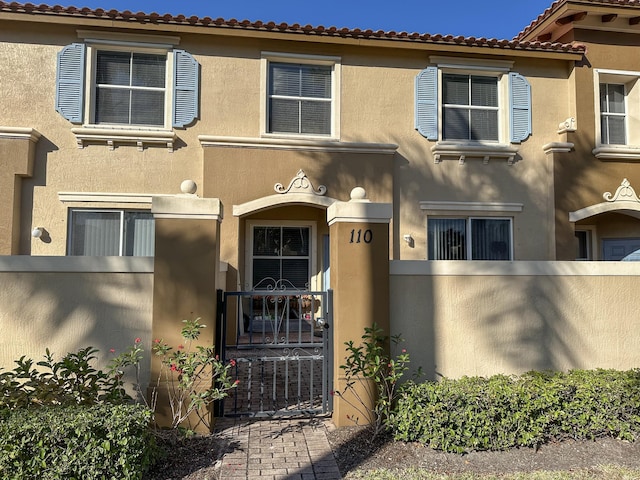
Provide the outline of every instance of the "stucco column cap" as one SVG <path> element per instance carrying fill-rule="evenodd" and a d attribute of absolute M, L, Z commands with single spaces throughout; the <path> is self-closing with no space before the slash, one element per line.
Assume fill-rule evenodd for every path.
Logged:
<path fill-rule="evenodd" d="M 173 196 L 153 196 L 151 210 L 155 218 L 186 218 L 211 219 L 221 221 L 223 217 L 223 206 L 219 198 L 200 198 L 195 195 L 189 194 L 181 194 Z"/>
<path fill-rule="evenodd" d="M 348 202 L 335 202 L 327 208 L 327 220 L 329 225 L 339 222 L 364 223 L 390 223 L 392 215 L 392 205 L 389 203 L 372 203 L 366 196 L 365 190 L 361 187 L 355 187 L 351 193 L 351 200 Z"/>

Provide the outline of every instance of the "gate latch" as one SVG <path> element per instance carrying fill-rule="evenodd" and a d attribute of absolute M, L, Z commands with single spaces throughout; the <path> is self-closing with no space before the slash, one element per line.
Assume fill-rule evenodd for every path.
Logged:
<path fill-rule="evenodd" d="M 317 327 L 328 329 L 329 328 L 329 324 L 326 322 L 324 318 L 317 318 L 315 321 Z"/>

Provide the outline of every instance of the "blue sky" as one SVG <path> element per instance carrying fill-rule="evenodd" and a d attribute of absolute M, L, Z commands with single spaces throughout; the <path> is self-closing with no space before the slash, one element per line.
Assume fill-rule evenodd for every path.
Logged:
<path fill-rule="evenodd" d="M 59 1 L 48 4 L 58 3 L 68 6 L 83 7 L 151 12 L 191 15 L 216 18 L 257 20 L 293 23 L 378 30 L 449 34 L 504 39 L 509 39 L 516 35 L 549 6 L 554 0 L 343 0 L 324 0 L 320 1 L 304 0 L 188 0 L 180 2 L 160 0 L 78 0 L 74 3 Z"/>

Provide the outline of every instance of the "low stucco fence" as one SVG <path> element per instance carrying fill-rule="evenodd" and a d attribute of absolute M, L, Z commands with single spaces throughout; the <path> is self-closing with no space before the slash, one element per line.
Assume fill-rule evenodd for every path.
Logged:
<path fill-rule="evenodd" d="M 152 298 L 153 292 L 153 258 L 133 257 L 68 257 L 0 256 L 0 368 L 12 370 L 14 361 L 24 355 L 39 362 L 48 347 L 57 359 L 68 353 L 89 346 L 99 349 L 97 367 L 104 368 L 112 356 L 111 349 L 121 352 L 139 337 L 147 353 L 151 347 Z M 149 365 L 145 361 L 141 367 L 141 384 L 146 385 L 149 380 Z"/>
<path fill-rule="evenodd" d="M 640 367 L 640 262 L 456 262 L 392 261 L 390 266 L 391 312 L 391 334 L 400 334 L 405 340 L 402 346 L 410 352 L 412 367 L 422 366 L 427 378 L 436 379 L 440 376 L 455 378 L 466 375 L 516 374 L 531 370 L 559 370 L 605 368 L 624 369 Z"/>
<path fill-rule="evenodd" d="M 400 335 L 406 340 L 401 346 L 410 352 L 412 368 L 421 366 L 427 378 L 519 373 L 529 370 L 591 368 L 629 369 L 640 366 L 640 262 L 462 262 L 390 261 L 391 333 Z M 47 346 L 57 357 L 90 345 L 99 349 L 98 365 L 103 369 L 111 356 L 110 348 L 120 352 L 139 337 L 145 350 L 150 352 L 153 290 L 153 258 L 126 257 L 54 257 L 0 256 L 0 368 L 13 369 L 13 361 L 23 355 L 40 360 Z M 140 382 L 145 386 L 149 379 L 149 364 L 143 362 Z"/>

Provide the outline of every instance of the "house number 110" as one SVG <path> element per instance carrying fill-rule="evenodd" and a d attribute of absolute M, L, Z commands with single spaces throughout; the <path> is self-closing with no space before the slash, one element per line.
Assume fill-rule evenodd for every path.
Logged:
<path fill-rule="evenodd" d="M 373 235 L 372 230 L 368 229 L 364 230 L 364 232 L 360 229 L 356 230 L 352 229 L 349 243 L 359 243 L 363 242 L 368 244 L 371 243 Z"/>

